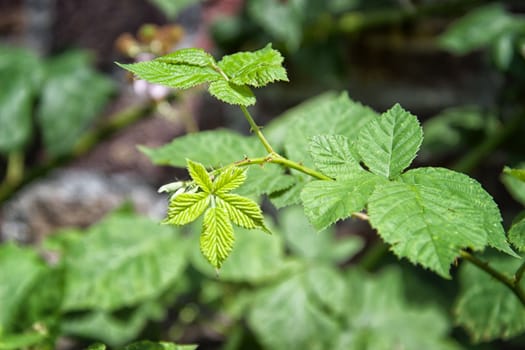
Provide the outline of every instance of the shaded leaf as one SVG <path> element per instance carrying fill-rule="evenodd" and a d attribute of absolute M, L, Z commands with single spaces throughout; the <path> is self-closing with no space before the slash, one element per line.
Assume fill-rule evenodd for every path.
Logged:
<path fill-rule="evenodd" d="M 122 350 L 194 350 L 198 348 L 198 345 L 179 345 L 174 343 L 168 342 L 160 342 L 144 341 L 140 341 L 127 346 Z"/>
<path fill-rule="evenodd" d="M 228 214 L 224 208 L 220 207 L 210 207 L 206 212 L 204 216 L 203 226 L 203 230 L 200 237 L 200 247 L 202 253 L 210 263 L 213 266 L 218 269 L 226 259 L 232 250 L 235 238 L 234 239 L 233 229 L 228 217 Z"/>
<path fill-rule="evenodd" d="M 326 262 L 331 264 L 344 262 L 350 259 L 363 248 L 363 242 L 361 238 L 355 235 L 347 236 L 336 239 L 333 227 L 319 233 L 314 229 L 305 217 L 303 209 L 298 206 L 293 206 L 280 211 L 281 231 L 291 252 L 303 259 L 318 263 Z"/>
<path fill-rule="evenodd" d="M 221 167 L 242 159 L 242 156 L 253 157 L 257 157 L 266 154 L 264 148 L 256 138 L 244 136 L 234 131 L 223 129 L 208 131 L 204 131 L 175 138 L 171 143 L 155 149 L 144 147 L 140 147 L 141 151 L 147 155 L 154 164 L 161 165 L 168 165 L 180 167 L 185 167 L 188 159 L 199 162 L 205 165 L 208 169 Z"/>
<path fill-rule="evenodd" d="M 148 0 L 157 6 L 169 19 L 175 20 L 181 11 L 193 4 L 199 3 L 199 0 L 179 0 L 175 1 L 171 0 Z"/>
<path fill-rule="evenodd" d="M 295 177 L 295 183 L 290 187 L 274 192 L 270 194 L 269 198 L 273 205 L 278 209 L 288 206 L 301 203 L 301 199 L 300 195 L 305 185 L 306 181 L 303 177 Z"/>
<path fill-rule="evenodd" d="M 522 212 L 515 221 L 512 225 L 508 233 L 508 239 L 517 250 L 523 253 L 525 252 L 525 212 Z"/>
<path fill-rule="evenodd" d="M 248 180 L 236 192 L 244 196 L 255 197 L 264 194 L 271 194 L 291 187 L 296 181 L 296 177 L 285 173 L 285 169 L 278 165 L 269 163 L 262 166 L 251 166 L 247 167 Z"/>
<path fill-rule="evenodd" d="M 213 57 L 208 53 L 204 50 L 199 48 L 183 48 L 166 55 L 156 58 L 155 61 L 174 65 L 178 64 L 193 65 L 201 67 L 210 67 L 214 65 L 215 61 Z"/>
<path fill-rule="evenodd" d="M 401 182 L 392 182 L 377 186 L 369 201 L 368 211 L 372 225 L 386 242 L 390 244 L 393 252 L 400 257 L 407 257 L 411 262 L 419 264 L 432 270 L 449 279 L 449 267 L 459 255 L 461 249 L 468 248 L 480 251 L 488 245 L 510 254 L 514 254 L 506 241 L 499 211 L 491 196 L 474 180 L 465 175 L 441 168 L 419 168 L 408 172 L 401 176 Z"/>
<path fill-rule="evenodd" d="M 361 157 L 370 170 L 374 173 L 388 178 L 392 178 L 400 174 L 412 161 L 415 157 L 423 139 L 422 130 L 416 117 L 406 111 L 398 104 L 397 104 L 384 113 L 378 118 L 374 119 L 361 129 L 357 142 L 357 148 Z"/>
<path fill-rule="evenodd" d="M 304 208 L 305 214 L 308 219 L 317 230 L 322 230 L 340 220 L 348 218 L 355 212 L 363 210 L 376 185 L 384 181 L 381 178 L 373 174 L 364 171 L 359 175 L 355 175 L 351 178 L 345 178 L 344 180 L 328 181 L 314 181 L 307 183 L 301 193 L 301 198 Z"/>
<path fill-rule="evenodd" d="M 513 198 L 524 206 L 525 206 L 525 182 L 520 180 L 520 175 L 525 169 L 525 163 L 520 163 L 515 167 L 511 169 L 504 171 L 501 177 L 501 179 L 507 189 Z"/>
<path fill-rule="evenodd" d="M 461 18 L 450 26 L 445 33 L 440 36 L 440 43 L 442 47 L 456 54 L 465 54 L 473 50 L 480 48 L 489 44 L 501 34 L 520 24 L 520 22 L 507 13 L 502 4 L 494 3 L 476 9 L 471 11 L 465 16 Z"/>
<path fill-rule="evenodd" d="M 214 96 L 220 100 L 227 103 L 235 105 L 247 106 L 255 104 L 256 99 L 251 90 L 247 87 L 243 85 L 238 85 L 228 81 L 224 80 L 218 80 L 210 83 L 209 90 L 210 94 Z"/>
<path fill-rule="evenodd" d="M 132 215 L 114 215 L 91 227 L 82 238 L 72 242 L 63 256 L 66 271 L 65 288 L 65 295 L 62 306 L 63 311 L 94 309 L 103 310 L 113 310 L 134 305 L 159 296 L 180 276 L 186 264 L 186 242 L 170 227 L 160 225 L 147 219 Z"/>
<path fill-rule="evenodd" d="M 241 52 L 230 55 L 224 56 L 218 65 L 226 74 L 230 78 L 230 82 L 237 85 L 250 85 L 256 87 L 264 86 L 275 81 L 288 81 L 286 70 L 282 66 L 283 58 L 279 51 L 273 49 L 269 43 L 265 48 L 252 52 Z"/>
<path fill-rule="evenodd" d="M 499 338 L 507 339 L 523 333 L 525 329 L 525 309 L 516 296 L 506 286 L 472 264 L 465 264 L 461 265 L 460 274 L 461 290 L 454 311 L 456 322 L 468 331 L 473 341 L 477 342 L 494 340 Z M 523 262 L 518 259 L 506 258 L 491 258 L 490 263 L 495 269 L 511 276 Z M 520 286 L 525 287 L 523 280 Z"/>
<path fill-rule="evenodd" d="M 15 317 L 20 310 L 25 306 L 26 299 L 34 284 L 45 270 L 45 265 L 39 258 L 36 252 L 29 248 L 19 247 L 12 243 L 0 244 L 0 274 L 1 278 L 0 289 L 0 330 L 6 332 L 16 326 L 21 326 L 16 321 Z"/>
<path fill-rule="evenodd" d="M 43 86 L 42 97 L 37 112 L 37 118 L 42 129 L 43 139 L 47 152 L 53 156 L 60 156 L 70 151 L 76 144 L 81 134 L 86 130 L 89 125 L 99 114 L 108 101 L 111 94 L 114 90 L 113 81 L 101 74 L 91 69 L 89 56 L 85 52 L 73 51 L 64 54 L 51 60 L 46 66 L 47 78 Z"/>
<path fill-rule="evenodd" d="M 166 223 L 176 225 L 185 225 L 197 219 L 206 209 L 210 203 L 210 195 L 205 192 L 200 192 L 198 193 L 183 193 L 172 198 L 169 204 L 168 209 L 167 218 L 163 221 Z"/>

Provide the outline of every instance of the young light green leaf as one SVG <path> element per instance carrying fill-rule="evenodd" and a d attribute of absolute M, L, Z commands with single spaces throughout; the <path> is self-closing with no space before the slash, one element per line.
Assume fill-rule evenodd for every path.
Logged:
<path fill-rule="evenodd" d="M 523 333 L 525 329 L 525 309 L 516 296 L 504 285 L 483 271 L 470 264 L 462 264 L 460 272 L 461 291 L 454 310 L 456 322 L 468 331 L 473 341 L 477 342 L 494 340 L 499 338 L 508 339 Z M 510 276 L 517 270 L 523 261 L 515 258 L 490 258 L 490 264 L 496 269 Z M 525 285 L 522 279 L 521 285 L 523 289 Z"/>
<path fill-rule="evenodd" d="M 202 253 L 206 258 L 215 268 L 219 269 L 232 250 L 235 238 L 234 237 L 233 228 L 229 220 L 227 211 L 222 207 L 216 206 L 218 207 L 210 207 L 206 212 L 204 216 L 203 229 L 200 239 L 200 247 Z"/>
<path fill-rule="evenodd" d="M 512 225 L 508 233 L 508 239 L 517 250 L 525 254 L 525 212 L 522 212 L 517 219 Z"/>
<path fill-rule="evenodd" d="M 308 219 L 315 228 L 320 231 L 340 220 L 347 218 L 353 213 L 364 209 L 369 197 L 374 190 L 376 185 L 384 181 L 382 177 L 363 171 L 361 175 L 355 175 L 351 178 L 345 178 L 344 180 L 328 181 L 314 181 L 307 183 L 301 193 L 301 197 L 305 213 Z"/>
<path fill-rule="evenodd" d="M 190 175 L 194 182 L 206 193 L 211 193 L 214 186 L 212 182 L 208 173 L 203 165 L 197 162 L 192 161 L 188 159 L 187 161 L 188 169 Z"/>
<path fill-rule="evenodd" d="M 169 202 L 167 217 L 163 222 L 168 224 L 179 225 L 185 225 L 197 219 L 207 208 L 210 202 L 210 195 L 205 192 L 200 192 L 196 193 L 184 193 L 176 196 Z"/>
<path fill-rule="evenodd" d="M 231 83 L 238 85 L 250 85 L 256 87 L 264 86 L 274 81 L 288 81 L 286 71 L 282 66 L 283 58 L 279 51 L 272 49 L 271 44 L 269 44 L 264 48 L 254 52 L 242 52 L 224 56 L 218 65 L 221 69 L 229 78 Z"/>
<path fill-rule="evenodd" d="M 225 80 L 217 80 L 210 83 L 209 90 L 210 94 L 222 101 L 230 104 L 237 105 L 247 106 L 255 104 L 256 100 L 251 90 L 247 87 L 243 85 L 239 85 L 229 82 Z"/>
<path fill-rule="evenodd" d="M 461 249 L 468 248 L 479 251 L 488 245 L 505 252 L 514 255 L 506 240 L 499 211 L 491 196 L 474 180 L 465 175 L 441 168 L 420 168 L 409 171 L 400 178 L 401 182 L 392 182 L 377 186 L 369 201 L 368 210 L 372 226 L 377 229 L 380 236 L 389 244 L 396 255 L 408 258 L 411 262 L 419 264 L 436 272 L 446 278 L 450 278 L 449 271 L 450 266 L 459 255 Z"/>
<path fill-rule="evenodd" d="M 141 79 L 143 79 L 151 83 L 155 83 L 175 88 L 186 89 L 200 84 L 213 82 L 219 80 L 224 79 L 217 71 L 210 67 L 206 66 L 192 65 L 184 63 L 178 64 L 169 64 L 160 60 L 156 59 L 151 61 L 147 61 L 130 64 L 124 64 L 116 63 L 121 67 L 131 72 Z"/>
<path fill-rule="evenodd" d="M 245 182 L 246 178 L 246 170 L 238 167 L 230 167 L 221 172 L 215 180 L 214 180 L 212 188 L 213 188 L 213 192 L 219 195 L 224 194 L 233 190 L 239 187 Z"/>
<path fill-rule="evenodd" d="M 234 194 L 221 193 L 217 199 L 217 205 L 226 211 L 230 220 L 237 225 L 249 229 L 259 228 L 269 233 L 269 231 L 264 224 L 264 219 L 260 207 L 253 201 L 247 198 Z"/>
<path fill-rule="evenodd" d="M 166 55 L 156 58 L 155 61 L 175 65 L 179 64 L 199 66 L 200 67 L 213 67 L 215 61 L 213 57 L 208 53 L 202 49 L 198 48 L 183 48 Z"/>
<path fill-rule="evenodd" d="M 503 172 L 504 174 L 509 175 L 514 178 L 519 180 L 523 182 L 525 182 L 525 169 L 519 169 L 507 167 L 504 167 Z"/>
<path fill-rule="evenodd" d="M 345 136 L 339 135 L 322 135 L 322 136 L 313 136 L 310 141 L 310 154 L 312 157 L 317 168 L 325 174 L 336 179 L 342 179 L 353 176 L 355 174 L 363 171 L 362 167 L 359 165 L 359 161 L 353 156 L 350 141 Z"/>
<path fill-rule="evenodd" d="M 357 148 L 361 157 L 370 170 L 375 173 L 389 178 L 393 178 L 400 174 L 412 161 L 415 157 L 423 139 L 422 130 L 416 117 L 403 109 L 398 103 L 389 110 L 384 113 L 378 118 L 374 119 L 361 129 L 357 142 Z"/>

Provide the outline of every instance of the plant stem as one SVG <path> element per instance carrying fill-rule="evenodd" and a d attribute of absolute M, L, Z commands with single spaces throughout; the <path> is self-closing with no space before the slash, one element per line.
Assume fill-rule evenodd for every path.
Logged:
<path fill-rule="evenodd" d="M 519 269 L 514 278 L 509 277 L 491 267 L 488 262 L 482 260 L 465 251 L 461 251 L 460 256 L 464 259 L 470 262 L 499 281 L 510 289 L 525 307 L 525 293 L 519 284 L 518 273 L 522 270 L 523 266 Z M 523 271 L 520 273 L 523 274 Z"/>
<path fill-rule="evenodd" d="M 265 137 L 261 130 L 261 128 L 257 125 L 246 107 L 241 105 L 240 107 L 251 128 L 251 131 L 254 132 L 261 142 L 269 154 L 275 154 L 277 153 L 273 150 L 273 148 Z"/>

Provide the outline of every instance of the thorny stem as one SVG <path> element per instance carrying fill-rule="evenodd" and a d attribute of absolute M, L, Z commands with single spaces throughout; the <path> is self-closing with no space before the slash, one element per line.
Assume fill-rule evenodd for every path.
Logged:
<path fill-rule="evenodd" d="M 240 107 L 251 128 L 251 131 L 254 132 L 261 142 L 269 154 L 276 154 L 272 147 L 262 132 L 260 127 L 257 125 L 249 112 L 246 107 L 241 105 Z"/>
<path fill-rule="evenodd" d="M 525 263 L 519 268 L 514 277 L 510 277 L 496 270 L 489 265 L 489 263 L 478 258 L 466 251 L 461 251 L 460 256 L 465 260 L 470 262 L 499 281 L 511 290 L 525 307 L 525 293 L 520 284 L 521 277 L 525 268 Z"/>

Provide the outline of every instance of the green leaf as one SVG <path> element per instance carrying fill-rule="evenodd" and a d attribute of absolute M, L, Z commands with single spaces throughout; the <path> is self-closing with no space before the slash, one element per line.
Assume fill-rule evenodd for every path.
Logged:
<path fill-rule="evenodd" d="M 55 58 L 46 64 L 47 79 L 44 84 L 40 103 L 37 112 L 37 119 L 42 129 L 44 145 L 51 156 L 60 156 L 70 151 L 78 141 L 79 137 L 99 114 L 108 101 L 111 94 L 114 90 L 113 82 L 103 75 L 96 72 L 90 67 L 89 56 L 84 52 L 72 51 Z"/>
<path fill-rule="evenodd" d="M 183 48 L 166 55 L 156 58 L 155 61 L 174 65 L 179 64 L 192 65 L 202 67 L 210 67 L 214 65 L 215 61 L 213 57 L 208 53 L 202 49 L 198 48 Z"/>
<path fill-rule="evenodd" d="M 441 168 L 420 168 L 406 172 L 400 177 L 401 182 L 392 182 L 377 186 L 369 201 L 368 210 L 372 226 L 377 229 L 380 236 L 389 244 L 396 255 L 408 258 L 411 262 L 419 264 L 436 272 L 443 277 L 449 278 L 449 267 L 459 255 L 461 249 L 468 248 L 480 251 L 488 245 L 509 254 L 514 254 L 508 245 L 501 222 L 501 217 L 497 206 L 489 194 L 474 180 L 465 175 Z"/>
<path fill-rule="evenodd" d="M 273 205 L 278 209 L 288 206 L 301 203 L 301 199 L 300 194 L 304 187 L 306 180 L 302 177 L 295 177 L 295 183 L 290 187 L 271 193 L 269 197 Z"/>
<path fill-rule="evenodd" d="M 329 315 L 315 296 L 313 284 L 327 282 L 313 278 L 308 278 L 308 272 L 295 275 L 275 285 L 260 291 L 253 301 L 251 310 L 248 316 L 248 324 L 264 348 L 277 350 L 286 349 L 332 349 L 332 341 L 340 331 L 336 320 Z M 342 279 L 336 272 L 335 278 Z M 334 274 L 325 275 L 334 278 Z"/>
<path fill-rule="evenodd" d="M 107 311 L 98 310 L 94 310 L 84 314 L 68 317 L 67 314 L 61 324 L 61 332 L 67 335 L 72 336 L 95 339 L 102 341 L 113 347 L 121 346 L 135 339 L 145 327 L 149 321 L 161 321 L 165 315 L 165 311 L 164 307 L 157 303 L 152 301 L 147 301 L 140 304 L 137 308 L 118 315 L 113 314 Z"/>
<path fill-rule="evenodd" d="M 246 178 L 246 170 L 238 167 L 230 167 L 221 172 L 218 177 L 214 180 L 213 185 L 213 192 L 219 195 L 224 194 L 233 190 L 239 187 L 245 182 Z"/>
<path fill-rule="evenodd" d="M 332 227 L 322 232 L 317 232 L 306 219 L 302 208 L 298 206 L 293 206 L 280 211 L 279 220 L 281 224 L 281 231 L 291 252 L 302 258 L 317 263 L 315 264 L 324 262 L 332 264 L 338 264 L 347 261 L 360 251 L 363 247 L 363 240 L 359 237 L 355 235 L 349 235 L 335 239 L 336 235 Z"/>
<path fill-rule="evenodd" d="M 520 176 L 525 169 L 525 163 L 519 163 L 515 168 L 506 170 L 504 169 L 501 179 L 507 189 L 513 198 L 524 206 L 525 206 L 525 182 L 521 180 Z"/>
<path fill-rule="evenodd" d="M 179 345 L 174 343 L 168 342 L 158 342 L 144 341 L 140 341 L 127 346 L 122 350 L 193 350 L 197 349 L 198 345 Z"/>
<path fill-rule="evenodd" d="M 199 2 L 199 0 L 179 0 L 175 1 L 171 0 L 148 0 L 152 3 L 158 7 L 169 19 L 174 20 L 176 19 L 180 12 L 191 5 L 195 4 Z"/>
<path fill-rule="evenodd" d="M 370 170 L 379 175 L 389 178 L 393 178 L 400 174 L 412 161 L 415 157 L 423 139 L 422 130 L 416 117 L 406 111 L 397 103 L 389 110 L 370 122 L 360 131 L 357 142 L 357 148 L 361 157 Z"/>
<path fill-rule="evenodd" d="M 82 238 L 71 242 L 64 254 L 64 264 L 66 271 L 65 287 L 66 291 L 62 307 L 63 311 L 94 309 L 101 310 L 114 310 L 135 305 L 159 296 L 179 278 L 186 264 L 187 243 L 170 227 L 160 225 L 147 219 L 132 215 L 117 214 L 111 216 L 88 230 Z"/>
<path fill-rule="evenodd" d="M 219 72 L 208 66 L 202 66 L 183 62 L 176 64 L 168 64 L 169 58 L 158 58 L 158 59 L 130 64 L 124 64 L 116 63 L 121 67 L 131 72 L 139 78 L 149 82 L 163 85 L 174 88 L 187 89 L 204 83 L 208 83 L 224 79 Z"/>
<path fill-rule="evenodd" d="M 309 2 L 293 0 L 288 1 L 284 3 L 276 0 L 253 0 L 246 4 L 250 17 L 275 39 L 286 44 L 287 50 L 294 51 L 299 48 L 302 38 L 303 32 L 302 23 L 305 15 L 303 9 Z"/>
<path fill-rule="evenodd" d="M 278 165 L 269 163 L 262 166 L 253 166 L 247 167 L 247 175 L 248 180 L 236 192 L 241 195 L 245 196 L 254 197 L 264 194 L 270 194 L 290 188 L 296 181 L 296 177 L 291 175 L 285 174 L 285 169 Z"/>
<path fill-rule="evenodd" d="M 523 333 L 525 329 L 525 309 L 516 296 L 506 286 L 475 266 L 468 264 L 462 264 L 459 277 L 461 284 L 461 290 L 454 311 L 456 323 L 464 327 L 469 333 L 473 341 L 477 342 L 494 340 L 499 338 L 508 339 Z M 490 258 L 490 265 L 509 276 L 513 275 L 523 261 L 517 259 L 501 258 Z M 521 286 L 525 289 L 525 285 L 522 279 Z"/>
<path fill-rule="evenodd" d="M 522 212 L 515 221 L 512 225 L 508 233 L 508 239 L 519 252 L 525 253 L 525 212 Z"/>
<path fill-rule="evenodd" d="M 509 31 L 502 34 L 493 41 L 491 48 L 491 55 L 495 65 L 502 71 L 508 70 L 512 62 L 514 56 L 516 35 L 513 31 Z"/>
<path fill-rule="evenodd" d="M 0 46 L 0 81 L 2 81 L 2 87 L 0 90 L 0 153 L 6 154 L 10 152 L 22 150 L 29 140 L 32 130 L 32 115 L 33 101 L 42 79 L 42 65 L 37 56 L 28 50 L 9 47 Z"/>
<path fill-rule="evenodd" d="M 218 64 L 221 69 L 230 78 L 230 82 L 237 85 L 250 85 L 256 87 L 264 86 L 275 81 L 288 81 L 286 71 L 282 66 L 283 58 L 279 51 L 272 49 L 271 44 L 269 44 L 264 48 L 254 52 L 241 52 L 230 55 L 224 56 Z"/>
<path fill-rule="evenodd" d="M 410 305 L 405 298 L 402 287 L 404 282 L 398 270 L 387 270 L 373 276 L 366 275 L 354 269 L 350 270 L 346 282 L 347 287 L 344 313 L 348 320 L 349 327 L 345 327 L 338 335 L 337 344 L 332 348 L 341 349 L 390 349 L 397 348 L 407 350 L 429 349 L 438 350 L 456 350 L 460 348 L 450 339 L 446 339 L 449 332 L 449 321 L 438 309 L 419 305 Z"/>
<path fill-rule="evenodd" d="M 361 128 L 378 115 L 373 110 L 349 99 L 347 93 L 342 93 L 338 95 L 323 95 L 322 98 L 314 98 L 314 104 L 309 103 L 308 101 L 286 112 L 282 117 L 290 120 L 288 126 L 293 126 L 287 128 L 286 133 L 285 152 L 288 158 L 301 162 L 306 166 L 313 167 L 314 163 L 309 154 L 304 152 L 309 148 L 309 144 L 311 137 L 319 135 L 329 135 L 331 134 L 342 135 L 350 139 L 355 139 Z"/>
<path fill-rule="evenodd" d="M 261 209 L 258 204 L 247 198 L 234 194 L 220 194 L 219 198 L 217 198 L 217 205 L 226 211 L 230 220 L 235 224 L 241 227 L 249 229 L 259 228 L 265 231 L 269 232 L 267 228 L 265 227 Z"/>
<path fill-rule="evenodd" d="M 192 161 L 188 159 L 187 163 L 188 165 L 188 170 L 191 177 L 196 184 L 206 193 L 211 193 L 214 186 L 212 182 L 208 173 L 203 165 L 197 162 Z"/>
<path fill-rule="evenodd" d="M 252 92 L 248 87 L 223 80 L 218 80 L 210 83 L 209 90 L 210 94 L 222 101 L 230 104 L 237 105 L 247 106 L 255 104 L 256 99 Z"/>
<path fill-rule="evenodd" d="M 235 248 L 221 267 L 220 276 L 220 283 L 225 282 L 248 283 L 253 284 L 261 284 L 273 279 L 287 269 L 291 268 L 290 263 L 285 257 L 284 246 L 283 241 L 279 235 L 251 235 L 248 229 L 236 228 Z M 210 278 L 216 279 L 216 272 L 205 259 L 197 248 L 192 255 L 192 263 L 195 268 Z"/>
<path fill-rule="evenodd" d="M 341 179 L 348 177 L 352 177 L 355 174 L 363 171 L 362 167 L 359 164 L 359 162 L 352 153 L 352 147 L 349 140 L 345 136 L 339 135 L 324 135 L 322 136 L 313 136 L 310 142 L 310 154 L 316 166 L 320 171 L 329 176 L 334 178 Z"/>
<path fill-rule="evenodd" d="M 318 230 L 322 230 L 340 220 L 350 217 L 353 213 L 363 210 L 370 196 L 377 185 L 383 182 L 382 178 L 370 173 L 364 171 L 359 175 L 355 175 L 351 178 L 345 178 L 344 180 L 328 181 L 314 181 L 307 183 L 301 193 L 301 198 L 306 216 L 313 226 Z"/>
<path fill-rule="evenodd" d="M 450 26 L 445 33 L 440 36 L 440 43 L 442 47 L 456 54 L 462 55 L 474 50 L 485 46 L 489 44 L 501 34 L 511 30 L 520 22 L 512 16 L 508 14 L 502 4 L 494 3 L 473 10 Z"/>
<path fill-rule="evenodd" d="M 176 225 L 185 225 L 197 219 L 207 208 L 210 202 L 210 195 L 205 192 L 199 192 L 197 193 L 183 193 L 172 198 L 169 204 L 168 209 L 167 217 L 163 222 L 166 223 Z"/>
<path fill-rule="evenodd" d="M 203 230 L 200 239 L 200 247 L 202 253 L 210 263 L 213 266 L 218 269 L 220 268 L 232 250 L 235 239 L 232 226 L 229 220 L 227 211 L 222 207 L 210 207 L 205 214 L 203 224 Z"/>
<path fill-rule="evenodd" d="M 525 182 L 525 169 L 515 169 L 508 167 L 504 167 L 503 172 L 504 174 L 509 175 L 514 178 L 519 180 L 523 182 Z"/>
<path fill-rule="evenodd" d="M 11 243 L 0 244 L 0 274 L 1 278 L 0 291 L 0 330 L 4 332 L 8 331 L 13 328 L 21 326 L 16 321 L 15 317 L 19 311 L 23 308 L 27 297 L 40 275 L 44 272 L 45 266 L 38 256 L 36 251 L 25 247 L 19 247 Z"/>
<path fill-rule="evenodd" d="M 234 131 L 223 129 L 208 131 L 204 131 L 175 138 L 172 142 L 159 148 L 152 149 L 145 147 L 140 147 L 141 151 L 147 155 L 154 164 L 161 165 L 169 165 L 179 167 L 185 167 L 188 159 L 202 163 L 207 169 L 222 167 L 239 160 L 244 155 L 250 158 L 257 157 L 266 154 L 264 148 L 256 138 L 244 136 Z"/>
<path fill-rule="evenodd" d="M 22 333 L 10 334 L 5 335 L 0 333 L 0 350 L 14 350 L 40 348 L 37 346 L 42 346 L 46 341 L 49 342 L 49 335 L 43 332 L 39 331 L 30 331 Z"/>

